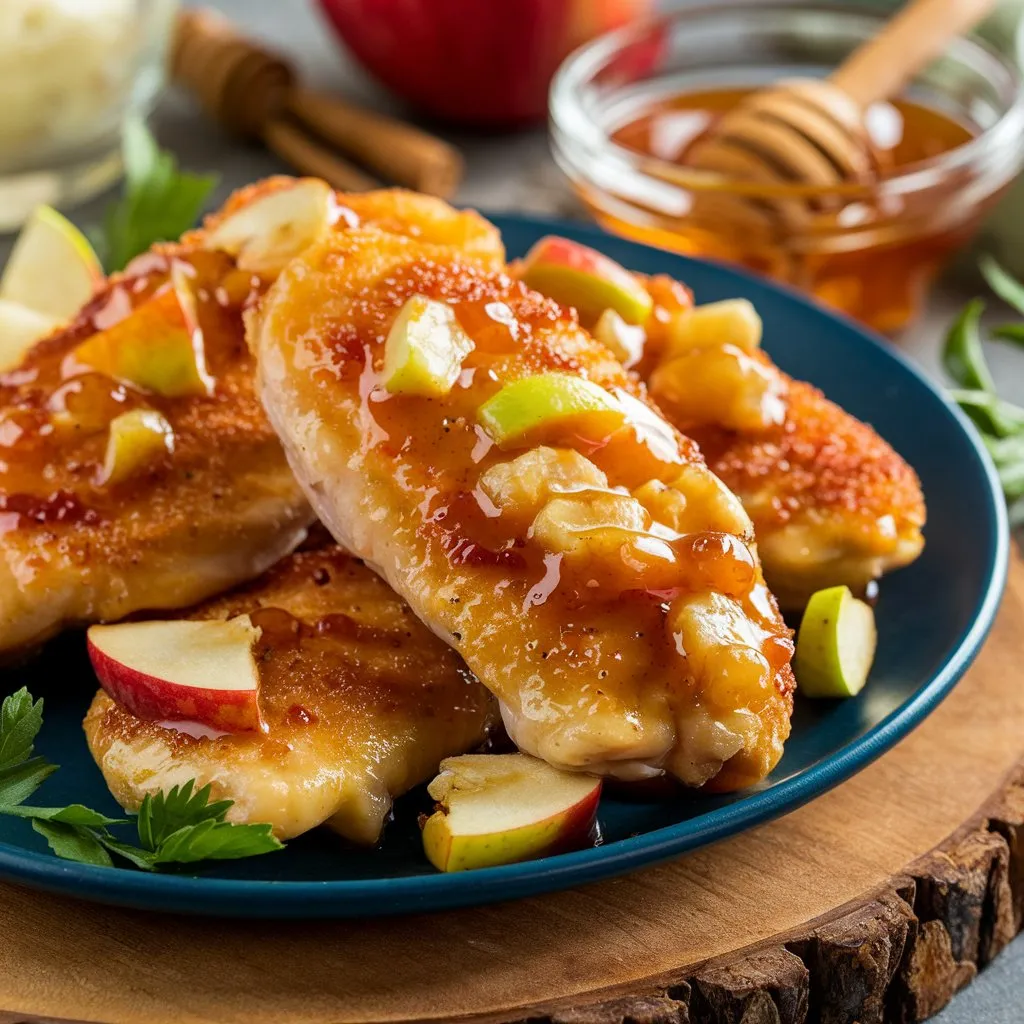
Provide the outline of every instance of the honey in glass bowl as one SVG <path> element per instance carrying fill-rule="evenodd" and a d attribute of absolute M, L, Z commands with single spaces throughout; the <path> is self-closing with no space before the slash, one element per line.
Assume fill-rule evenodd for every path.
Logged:
<path fill-rule="evenodd" d="M 895 334 L 919 312 L 930 283 L 948 256 L 968 243 L 984 217 L 1020 169 L 1024 153 L 1024 101 L 1014 65 L 973 41 L 961 40 L 913 83 L 906 97 L 873 106 L 864 116 L 879 170 L 878 176 L 829 190 L 783 181 L 767 184 L 742 181 L 688 166 L 687 154 L 723 114 L 753 91 L 785 77 L 823 77 L 884 23 L 879 14 L 809 4 L 769 5 L 728 0 L 708 7 L 697 7 L 604 37 L 572 56 L 555 80 L 550 103 L 554 156 L 599 222 L 616 233 L 665 248 L 739 263 L 792 285 L 886 333 Z M 715 194 L 742 198 L 764 214 L 765 229 L 758 231 L 712 213 Z M 786 205 L 800 217 L 781 215 Z"/>

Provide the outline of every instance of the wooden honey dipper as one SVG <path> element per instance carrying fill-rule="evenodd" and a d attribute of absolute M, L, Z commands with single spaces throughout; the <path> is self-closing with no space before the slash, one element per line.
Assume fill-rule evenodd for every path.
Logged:
<path fill-rule="evenodd" d="M 874 103 L 895 95 L 919 70 L 941 53 L 954 38 L 969 30 L 994 8 L 996 0 L 913 0 L 898 12 L 878 35 L 862 45 L 826 79 L 790 79 L 751 94 L 721 118 L 687 155 L 686 166 L 723 174 L 734 180 L 813 187 L 814 205 L 827 208 L 829 189 L 872 180 L 884 168 L 865 128 L 864 112 Z M 701 193 L 693 212 L 699 219 L 718 218 L 734 230 L 768 230 L 773 215 L 792 225 L 808 215 L 808 204 L 797 198 L 769 198 L 769 191 L 753 202 L 741 194 Z M 832 206 L 841 204 L 840 195 L 834 195 Z"/>
<path fill-rule="evenodd" d="M 447 198 L 455 191 L 462 177 L 463 161 L 456 149 L 439 139 L 400 121 L 358 107 L 340 99 L 302 88 L 291 64 L 239 34 L 230 21 L 214 11 L 190 9 L 179 13 L 171 54 L 171 76 L 196 94 L 205 110 L 232 133 L 243 138 L 262 139 L 271 150 L 302 173 L 323 178 L 334 187 L 346 191 L 362 191 L 379 186 L 377 181 L 339 154 L 344 154 L 391 183 Z"/>

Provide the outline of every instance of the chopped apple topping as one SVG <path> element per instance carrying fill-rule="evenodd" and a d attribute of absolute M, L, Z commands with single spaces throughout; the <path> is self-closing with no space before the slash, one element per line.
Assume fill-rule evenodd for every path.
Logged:
<path fill-rule="evenodd" d="M 643 324 L 652 311 L 653 299 L 638 278 L 620 265 L 594 249 L 564 238 L 549 237 L 541 240 L 530 250 L 523 264 L 521 277 L 528 286 L 564 305 L 576 308 L 582 317 L 592 323 L 606 309 L 612 308 L 629 324 Z"/>
<path fill-rule="evenodd" d="M 593 331 L 594 338 L 609 349 L 615 357 L 627 369 L 637 364 L 642 359 L 646 340 L 646 332 L 643 326 L 629 324 L 613 308 L 605 309 L 598 319 Z"/>
<path fill-rule="evenodd" d="M 732 345 L 748 353 L 758 349 L 762 336 L 762 322 L 752 303 L 746 299 L 731 299 L 697 306 L 673 315 L 670 320 L 668 330 L 668 346 L 664 358 L 670 360 L 693 350 L 717 347 L 723 345 Z"/>
<path fill-rule="evenodd" d="M 744 709 L 759 713 L 772 697 L 773 670 L 761 651 L 765 638 L 737 601 L 723 594 L 714 592 L 681 596 L 672 603 L 666 626 L 672 632 L 677 648 L 686 658 L 691 671 L 706 698 L 715 708 L 725 712 Z"/>
<path fill-rule="evenodd" d="M 333 191 L 327 183 L 318 179 L 301 179 L 291 187 L 271 192 L 242 207 L 222 220 L 207 236 L 205 243 L 208 247 L 221 249 L 235 256 L 239 268 L 268 276 L 276 276 L 288 262 L 325 235 L 338 216 Z"/>
<path fill-rule="evenodd" d="M 389 392 L 437 397 L 448 394 L 461 372 L 463 360 L 474 349 L 474 344 L 457 320 L 454 310 L 449 304 L 416 294 L 404 304 L 392 326 L 386 340 L 383 382 Z"/>
<path fill-rule="evenodd" d="M 203 334 L 198 322 L 195 299 L 186 275 L 179 265 L 172 266 L 170 287 L 158 292 L 124 319 L 87 339 L 75 351 L 75 358 L 109 376 L 168 398 L 212 394 L 215 382 L 206 370 Z"/>
<path fill-rule="evenodd" d="M 482 405 L 478 411 L 479 422 L 499 447 L 527 446 L 541 435 L 575 432 L 592 439 L 601 440 L 625 422 L 625 414 L 620 404 L 611 393 L 591 381 L 565 373 L 544 373 L 515 381 L 505 386 Z"/>
<path fill-rule="evenodd" d="M 693 424 L 711 423 L 740 431 L 757 431 L 782 423 L 785 419 L 787 386 L 783 377 L 771 366 L 730 344 L 717 347 L 695 349 L 656 368 L 650 379 L 651 395 L 679 420 Z"/>
<path fill-rule="evenodd" d="M 604 473 L 586 457 L 572 449 L 558 449 L 542 446 L 531 450 L 507 462 L 495 464 L 481 476 L 480 486 L 484 493 L 501 512 L 526 526 L 553 494 L 589 488 L 606 488 L 608 481 Z"/>
<path fill-rule="evenodd" d="M 634 491 L 633 495 L 647 510 L 654 519 L 680 534 L 703 530 L 710 530 L 734 534 L 748 540 L 753 540 L 753 526 L 741 502 L 710 470 L 701 465 L 692 464 L 681 467 L 671 485 L 654 478 Z"/>
<path fill-rule="evenodd" d="M 99 482 L 105 484 L 116 484 L 134 475 L 152 463 L 154 459 L 174 450 L 174 433 L 171 424 L 156 410 L 136 409 L 117 416 L 111 422 L 104 464 Z"/>

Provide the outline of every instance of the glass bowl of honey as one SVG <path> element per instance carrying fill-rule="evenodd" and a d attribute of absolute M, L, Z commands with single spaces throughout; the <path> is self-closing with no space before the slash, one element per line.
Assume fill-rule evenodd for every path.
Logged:
<path fill-rule="evenodd" d="M 826 189 L 776 178 L 765 184 L 688 166 L 687 157 L 722 115 L 752 91 L 784 79 L 825 76 L 884 25 L 885 13 L 814 3 L 765 3 L 760 0 L 721 0 L 613 31 L 576 51 L 561 68 L 551 87 L 551 128 L 554 157 L 598 222 L 615 233 L 673 250 L 739 263 L 799 288 L 884 333 L 895 334 L 915 317 L 938 270 L 953 252 L 965 246 L 1024 164 L 1024 88 L 1014 63 L 972 39 L 959 39 L 894 101 L 875 104 L 865 112 L 865 125 L 875 155 L 876 173 Z M 757 232 L 728 217 L 708 216 L 724 198 L 736 197 L 765 214 Z M 805 214 L 797 218 L 775 214 L 795 204 Z"/>

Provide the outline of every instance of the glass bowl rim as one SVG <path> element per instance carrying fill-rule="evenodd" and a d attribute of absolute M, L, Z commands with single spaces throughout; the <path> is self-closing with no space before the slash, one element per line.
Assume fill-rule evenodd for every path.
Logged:
<path fill-rule="evenodd" d="M 767 3 L 762 0 L 705 0 L 697 4 L 639 20 L 599 36 L 576 49 L 564 60 L 552 81 L 549 94 L 549 123 L 557 159 L 564 144 L 586 153 L 586 165 L 616 165 L 621 172 L 641 175 L 660 183 L 694 189 L 723 189 L 763 198 L 811 198 L 824 195 L 856 198 L 867 193 L 905 194 L 922 191 L 939 184 L 949 172 L 1016 149 L 1017 163 L 1024 157 L 1024 76 L 1013 60 L 974 35 L 956 38 L 943 56 L 976 71 L 979 60 L 988 66 L 977 72 L 998 92 L 1003 108 L 995 122 L 961 145 L 885 175 L 875 183 L 853 182 L 838 186 L 748 182 L 717 172 L 690 169 L 657 157 L 646 155 L 616 142 L 588 113 L 577 94 L 609 60 L 649 33 L 736 12 L 813 14 L 836 21 L 867 20 L 883 25 L 893 14 L 876 6 L 823 3 L 818 0 L 789 0 Z M 983 72 L 994 69 L 1004 77 L 1002 82 Z M 564 154 L 574 166 L 581 161 Z M 1024 21 L 1020 27 L 1024 41 Z"/>

